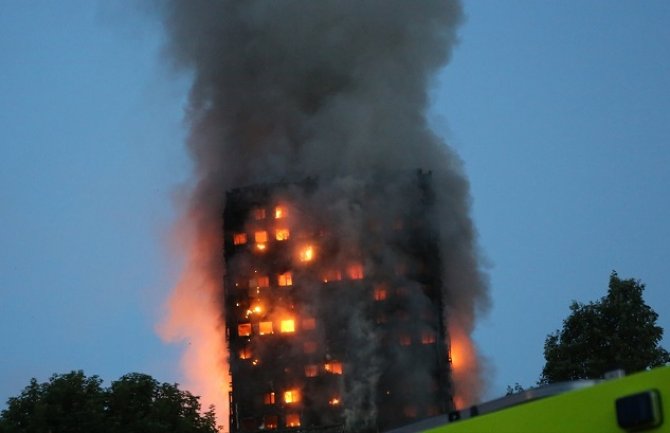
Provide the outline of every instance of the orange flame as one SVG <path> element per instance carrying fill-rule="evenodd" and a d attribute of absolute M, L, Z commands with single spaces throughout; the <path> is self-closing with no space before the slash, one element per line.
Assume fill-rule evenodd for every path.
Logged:
<path fill-rule="evenodd" d="M 469 334 L 457 317 L 452 317 L 448 325 L 450 340 L 450 356 L 452 372 L 452 378 L 454 386 L 454 402 L 458 409 L 467 406 L 477 403 L 479 399 L 482 386 L 480 376 L 480 367 L 476 348 Z"/>
<path fill-rule="evenodd" d="M 229 389 L 226 341 L 221 316 L 220 297 L 221 287 L 219 275 L 213 270 L 212 259 L 220 248 L 218 236 L 200 236 L 195 240 L 192 235 L 186 242 L 180 238 L 181 244 L 187 243 L 186 262 L 180 278 L 167 301 L 165 318 L 157 325 L 157 332 L 164 341 L 185 343 L 181 364 L 185 378 L 184 388 L 201 398 L 202 409 L 207 410 L 212 404 L 217 412 L 218 424 L 224 424 L 228 417 L 227 397 Z M 185 223 L 183 220 L 179 227 L 194 227 L 192 214 Z"/>

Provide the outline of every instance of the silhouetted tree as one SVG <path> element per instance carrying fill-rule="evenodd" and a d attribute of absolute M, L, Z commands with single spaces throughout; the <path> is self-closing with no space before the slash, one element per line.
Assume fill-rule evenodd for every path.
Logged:
<path fill-rule="evenodd" d="M 545 364 L 539 383 L 551 383 L 572 380 L 602 377 L 606 372 L 620 368 L 630 373 L 670 363 L 670 354 L 659 345 L 663 335 L 663 329 L 655 324 L 659 315 L 645 304 L 642 296 L 645 286 L 639 281 L 632 279 L 621 280 L 615 272 L 611 272 L 608 294 L 598 301 L 585 304 L 574 302 L 570 305 L 571 314 L 564 320 L 562 329 L 547 336 L 544 347 Z"/>
<path fill-rule="evenodd" d="M 204 414 L 200 414 L 200 406 L 198 398 L 172 384 L 160 383 L 148 375 L 134 373 L 123 376 L 108 388 L 101 387 L 102 381 L 96 376 L 86 377 L 82 371 L 74 371 L 67 374 L 52 376 L 48 382 L 40 384 L 33 378 L 20 395 L 9 399 L 8 406 L 0 415 L 0 433 L 85 433 L 216 433 L 215 415 L 212 409 Z"/>

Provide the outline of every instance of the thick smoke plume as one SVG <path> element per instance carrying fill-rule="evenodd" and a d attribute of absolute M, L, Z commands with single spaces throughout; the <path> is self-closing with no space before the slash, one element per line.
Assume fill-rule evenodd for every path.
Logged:
<path fill-rule="evenodd" d="M 308 0 L 260 1 L 194 0 L 166 0 L 160 4 L 168 36 L 167 53 L 174 64 L 194 73 L 187 116 L 190 127 L 188 145 L 196 170 L 192 194 L 182 222 L 192 229 L 185 272 L 169 303 L 169 314 L 160 330 L 169 339 L 187 338 L 190 343 L 186 367 L 196 393 L 202 394 L 205 401 L 218 403 L 219 415 L 225 410 L 227 378 L 221 301 L 223 290 L 221 222 L 226 191 L 239 186 L 316 176 L 338 180 L 340 186 L 375 173 L 394 173 L 418 169 L 431 170 L 436 201 L 446 306 L 444 314 L 452 343 L 453 377 L 457 403 L 466 404 L 478 399 L 481 390 L 480 369 L 470 336 L 476 316 L 488 303 L 485 279 L 480 269 L 474 231 L 469 214 L 469 193 L 458 156 L 428 128 L 426 115 L 433 76 L 449 61 L 463 13 L 457 0 L 394 1 Z M 399 195 L 390 206 L 399 207 L 409 200 Z M 352 390 L 374 385 L 363 383 L 350 385 Z M 354 217 L 347 213 L 336 216 L 341 221 Z"/>

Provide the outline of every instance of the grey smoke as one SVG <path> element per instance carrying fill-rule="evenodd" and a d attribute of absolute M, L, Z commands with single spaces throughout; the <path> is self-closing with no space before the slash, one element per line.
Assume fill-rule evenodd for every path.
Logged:
<path fill-rule="evenodd" d="M 476 318 L 488 305 L 486 278 L 480 268 L 475 231 L 469 215 L 469 189 L 458 157 L 428 126 L 426 116 L 433 77 L 448 62 L 457 39 L 456 31 L 462 19 L 461 4 L 454 0 L 397 1 L 309 0 L 258 1 L 206 0 L 166 0 L 160 3 L 168 37 L 166 52 L 173 64 L 194 74 L 187 114 L 190 130 L 188 146 L 196 167 L 196 181 L 189 211 L 199 217 L 199 233 L 219 232 L 225 191 L 238 186 L 318 175 L 330 178 L 352 179 L 372 173 L 389 173 L 420 168 L 432 171 L 439 209 L 437 215 L 442 245 L 447 317 L 458 322 L 468 336 Z M 469 386 L 472 398 L 477 397 L 481 374 L 475 364 Z M 220 275 L 220 250 L 213 244 L 211 273 Z M 366 324 L 361 322 L 359 339 L 369 334 Z M 370 391 L 371 384 L 356 384 L 362 394 Z"/>

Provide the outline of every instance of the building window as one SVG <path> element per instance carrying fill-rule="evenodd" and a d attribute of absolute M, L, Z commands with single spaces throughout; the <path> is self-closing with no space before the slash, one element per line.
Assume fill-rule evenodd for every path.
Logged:
<path fill-rule="evenodd" d="M 304 245 L 299 251 L 299 261 L 304 262 L 312 262 L 315 256 L 315 251 L 313 246 L 311 245 Z"/>
<path fill-rule="evenodd" d="M 412 342 L 411 336 L 408 334 L 404 333 L 399 335 L 399 342 L 401 346 L 410 346 Z"/>
<path fill-rule="evenodd" d="M 343 372 L 343 367 L 341 362 L 337 361 L 333 361 L 326 363 L 324 366 L 325 371 L 332 374 L 341 375 Z"/>
<path fill-rule="evenodd" d="M 242 337 L 246 336 L 250 336 L 252 331 L 252 327 L 250 323 L 244 323 L 238 325 L 238 336 Z"/>
<path fill-rule="evenodd" d="M 292 273 L 290 272 L 284 272 L 286 273 L 279 274 L 278 277 L 278 285 L 281 286 L 291 286 L 292 284 Z"/>
<path fill-rule="evenodd" d="M 263 231 L 256 231 L 254 234 L 254 239 L 256 243 L 260 243 L 261 244 L 267 243 L 268 239 L 267 231 L 261 230 Z"/>
<path fill-rule="evenodd" d="M 388 293 L 387 287 L 381 284 L 376 286 L 375 285 L 373 296 L 374 294 L 374 300 L 377 301 L 382 301 L 387 299 Z"/>
<path fill-rule="evenodd" d="M 314 330 L 316 327 L 316 322 L 315 318 L 311 317 L 309 317 L 302 320 L 302 328 L 305 330 Z"/>
<path fill-rule="evenodd" d="M 296 403 L 300 401 L 300 394 L 298 390 L 296 389 L 292 389 L 284 392 L 284 403 L 288 404 L 292 404 Z"/>
<path fill-rule="evenodd" d="M 312 341 L 307 341 L 303 343 L 303 347 L 304 353 L 309 354 L 315 353 L 317 348 L 317 346 L 316 342 Z"/>
<path fill-rule="evenodd" d="M 234 245 L 239 245 L 246 244 L 247 242 L 247 234 L 245 233 L 235 233 L 233 236 L 233 241 Z"/>
<path fill-rule="evenodd" d="M 434 331 L 427 330 L 423 330 L 421 334 L 421 340 L 422 344 L 432 344 L 436 342 L 436 335 Z"/>
<path fill-rule="evenodd" d="M 248 431 L 252 431 L 257 430 L 258 426 L 256 419 L 252 417 L 248 417 L 250 418 L 244 418 L 241 420 L 242 428 L 243 430 Z"/>
<path fill-rule="evenodd" d="M 263 401 L 265 405 L 271 405 L 275 404 L 275 393 L 273 392 L 269 392 L 265 394 L 264 395 Z"/>
<path fill-rule="evenodd" d="M 290 233 L 288 229 L 284 228 L 280 229 L 276 229 L 275 232 L 275 239 L 278 241 L 285 241 L 289 239 L 289 237 Z"/>
<path fill-rule="evenodd" d="M 259 334 L 261 335 L 265 335 L 272 334 L 273 332 L 273 326 L 272 322 L 268 321 L 264 322 L 260 322 L 259 325 Z"/>
<path fill-rule="evenodd" d="M 249 359 L 253 356 L 252 351 L 250 347 L 248 346 L 246 346 L 240 350 L 239 353 L 239 358 L 244 360 Z"/>
<path fill-rule="evenodd" d="M 403 408 L 403 413 L 405 417 L 410 418 L 416 418 L 417 414 L 417 407 L 413 405 L 408 405 Z"/>
<path fill-rule="evenodd" d="M 340 398 L 337 396 L 333 396 L 335 397 L 330 398 L 328 402 L 329 405 L 334 406 L 338 406 L 340 403 Z"/>
<path fill-rule="evenodd" d="M 249 281 L 249 287 L 252 288 L 265 288 L 269 287 L 269 276 L 255 276 L 257 277 L 250 278 Z"/>
<path fill-rule="evenodd" d="M 342 279 L 342 275 L 341 271 L 333 269 L 326 271 L 323 276 L 323 283 L 327 283 L 331 281 L 339 281 Z"/>
<path fill-rule="evenodd" d="M 256 208 L 252 209 L 252 215 L 253 219 L 257 220 L 261 220 L 265 219 L 266 216 L 266 212 L 264 208 Z"/>
<path fill-rule="evenodd" d="M 309 365 L 305 365 L 305 376 L 308 377 L 316 377 L 318 374 L 318 366 L 315 364 L 307 364 Z"/>
<path fill-rule="evenodd" d="M 264 429 L 272 430 L 277 429 L 278 425 L 278 416 L 276 415 L 266 415 L 263 418 Z"/>
<path fill-rule="evenodd" d="M 360 263 L 354 263 L 356 264 L 351 264 L 347 269 L 347 274 L 350 279 L 355 280 L 363 279 L 364 278 L 364 274 L 363 267 Z"/>
<path fill-rule="evenodd" d="M 439 410 L 438 406 L 434 405 L 431 405 L 427 407 L 426 411 L 426 415 L 430 417 L 439 415 Z"/>
<path fill-rule="evenodd" d="M 286 319 L 280 321 L 280 332 L 283 333 L 294 333 L 295 331 L 295 321 L 292 319 Z"/>
<path fill-rule="evenodd" d="M 286 207 L 282 206 L 276 206 L 274 210 L 274 215 L 275 219 L 282 219 L 287 217 L 288 213 L 288 211 Z"/>
<path fill-rule="evenodd" d="M 299 414 L 293 413 L 288 413 L 290 414 L 286 414 L 286 427 L 300 427 L 301 425 L 300 418 Z"/>

